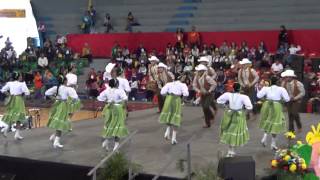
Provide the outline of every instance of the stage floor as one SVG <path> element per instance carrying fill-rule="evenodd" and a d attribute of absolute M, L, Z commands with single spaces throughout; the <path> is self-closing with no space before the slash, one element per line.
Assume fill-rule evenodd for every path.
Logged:
<path fill-rule="evenodd" d="M 134 162 L 143 165 L 144 172 L 155 174 L 161 170 L 167 163 L 170 159 L 174 159 L 173 163 L 169 165 L 163 175 L 167 175 L 177 177 L 185 176 L 177 169 L 176 165 L 179 159 L 185 158 L 186 152 L 180 153 L 182 148 L 186 149 L 186 143 L 190 137 L 194 135 L 194 138 L 191 144 L 192 164 L 194 169 L 210 162 L 217 164 L 219 151 L 225 152 L 227 146 L 219 143 L 219 126 L 222 113 L 222 109 L 220 109 L 214 125 L 209 129 L 203 129 L 203 115 L 200 107 L 185 106 L 183 110 L 183 122 L 178 134 L 178 144 L 173 146 L 163 138 L 165 127 L 158 123 L 158 113 L 156 113 L 156 108 L 146 110 L 131 112 L 128 119 L 128 126 L 131 132 L 138 130 L 138 134 L 133 138 L 132 151 L 132 158 Z M 13 140 L 13 134 L 9 134 L 8 138 L 0 137 L 0 154 L 8 156 L 22 157 L 39 160 L 50 161 L 89 166 L 93 166 L 108 154 L 101 147 L 102 138 L 100 136 L 103 127 L 103 123 L 101 119 L 91 119 L 73 122 L 73 131 L 67 134 L 63 135 L 62 142 L 65 146 L 63 150 L 53 149 L 47 138 L 55 131 L 45 128 L 38 128 L 30 130 L 26 130 L 22 132 L 25 138 L 23 141 L 18 142 Z M 249 120 L 248 124 L 250 135 L 250 142 L 245 146 L 237 149 L 238 155 L 244 155 L 253 156 L 256 161 L 256 173 L 260 176 L 265 174 L 265 170 L 269 167 L 271 159 L 273 155 L 269 145 L 264 149 L 260 144 L 260 140 L 262 136 L 263 132 L 258 129 L 258 120 Z M 304 140 L 306 132 L 310 129 L 310 125 L 319 122 L 320 116 L 315 114 L 301 114 L 302 123 L 304 128 L 302 133 L 297 135 L 297 140 Z M 285 138 L 281 136 L 277 144 L 285 148 L 286 142 Z M 268 139 L 270 144 L 271 138 Z"/>

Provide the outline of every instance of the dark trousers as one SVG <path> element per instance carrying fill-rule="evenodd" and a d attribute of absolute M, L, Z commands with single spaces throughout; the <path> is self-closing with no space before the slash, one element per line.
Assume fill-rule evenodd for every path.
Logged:
<path fill-rule="evenodd" d="M 161 112 L 164 105 L 165 100 L 165 96 L 162 96 L 160 93 L 160 89 L 157 93 L 158 100 L 158 104 L 159 112 Z"/>
<path fill-rule="evenodd" d="M 298 129 L 301 129 L 302 128 L 302 124 L 301 123 L 299 114 L 300 108 L 300 102 L 298 101 L 292 101 L 287 104 L 287 105 L 289 120 L 289 131 L 295 131 L 294 125 L 294 121 L 295 122 Z"/>
<path fill-rule="evenodd" d="M 200 101 L 205 118 L 205 123 L 209 128 L 211 125 L 211 120 L 214 120 L 215 112 L 217 109 L 214 99 L 214 97 L 212 93 L 208 94 L 201 95 L 201 103 Z"/>
<path fill-rule="evenodd" d="M 243 93 L 249 97 L 253 105 L 253 113 L 256 113 L 256 109 L 257 109 L 255 105 L 256 97 L 255 88 L 253 87 L 247 88 L 249 87 L 243 87 Z M 249 112 L 247 115 L 247 119 L 249 119 Z"/>

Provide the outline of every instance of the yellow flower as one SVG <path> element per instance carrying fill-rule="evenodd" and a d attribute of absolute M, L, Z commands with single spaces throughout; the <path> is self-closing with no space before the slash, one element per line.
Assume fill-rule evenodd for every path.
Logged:
<path fill-rule="evenodd" d="M 272 167 L 277 167 L 278 163 L 277 160 L 272 160 L 271 163 Z"/>
<path fill-rule="evenodd" d="M 288 161 L 292 158 L 288 155 L 287 155 L 283 158 L 285 161 Z"/>
<path fill-rule="evenodd" d="M 307 169 L 307 166 L 304 162 L 301 166 L 301 167 L 303 170 Z"/>
<path fill-rule="evenodd" d="M 314 125 L 311 126 L 311 131 L 308 132 L 306 136 L 306 140 L 309 145 L 311 145 L 317 142 L 320 142 L 320 122 L 317 126 L 317 127 L 316 129 Z"/>
<path fill-rule="evenodd" d="M 297 141 L 297 145 L 302 145 L 302 141 Z"/>
<path fill-rule="evenodd" d="M 295 136 L 294 132 L 290 131 L 286 133 L 285 132 L 285 136 L 289 139 L 295 139 L 296 136 Z"/>
<path fill-rule="evenodd" d="M 289 168 L 290 172 L 295 172 L 297 168 L 298 167 L 294 164 L 291 164 Z"/>

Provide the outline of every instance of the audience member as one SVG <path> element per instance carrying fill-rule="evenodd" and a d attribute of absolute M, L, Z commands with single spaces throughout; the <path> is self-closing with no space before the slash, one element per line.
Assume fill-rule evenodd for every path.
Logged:
<path fill-rule="evenodd" d="M 41 70 L 43 70 L 47 68 L 48 66 L 48 61 L 47 57 L 45 57 L 44 53 L 41 53 L 39 58 L 38 59 L 38 68 Z"/>
<path fill-rule="evenodd" d="M 195 46 L 193 45 L 198 45 L 196 46 L 200 45 L 201 41 L 200 43 L 200 33 L 196 31 L 196 27 L 194 26 L 192 26 L 191 32 L 188 33 L 188 42 L 191 47 Z"/>
<path fill-rule="evenodd" d="M 84 43 L 84 47 L 82 49 L 82 56 L 83 58 L 87 58 L 90 64 L 91 62 L 92 64 L 92 58 L 91 49 L 88 43 Z"/>
<path fill-rule="evenodd" d="M 103 24 L 106 28 L 105 32 L 108 33 L 112 30 L 113 30 L 113 26 L 111 21 L 111 17 L 109 13 L 106 13 L 104 20 L 104 23 Z"/>

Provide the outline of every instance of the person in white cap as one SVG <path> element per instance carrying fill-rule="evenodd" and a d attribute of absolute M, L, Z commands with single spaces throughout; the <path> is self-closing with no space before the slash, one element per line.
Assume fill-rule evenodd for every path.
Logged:
<path fill-rule="evenodd" d="M 272 75 L 271 80 L 271 86 L 266 86 L 262 87 L 262 85 L 259 86 L 257 96 L 259 99 L 266 98 L 262 106 L 261 110 L 259 128 L 263 130 L 264 132 L 263 138 L 261 140 L 261 144 L 265 147 L 267 143 L 268 134 L 272 134 L 271 149 L 273 150 L 277 150 L 276 142 L 276 138 L 277 134 L 285 133 L 286 128 L 286 124 L 285 117 L 283 111 L 282 101 L 287 102 L 291 99 L 290 98 L 285 88 L 278 86 L 278 78 Z"/>
<path fill-rule="evenodd" d="M 174 74 L 169 71 L 168 70 L 168 66 L 163 63 L 160 62 L 157 67 L 158 67 L 158 73 L 157 77 L 158 77 L 156 81 L 157 81 L 158 89 L 157 93 L 158 99 L 158 104 L 159 112 L 161 112 L 164 104 L 165 99 L 166 98 L 162 96 L 160 92 L 161 90 L 165 85 L 166 84 L 173 81 L 174 79 Z"/>
<path fill-rule="evenodd" d="M 151 91 L 155 94 L 157 93 L 158 89 L 157 83 L 158 75 L 158 70 L 157 65 L 159 61 L 159 59 L 155 56 L 151 56 L 149 59 L 150 63 L 148 67 L 148 72 L 149 80 L 146 87 L 147 89 L 147 90 Z"/>
<path fill-rule="evenodd" d="M 200 98 L 201 98 L 200 102 L 205 116 L 205 124 L 202 128 L 207 128 L 211 127 L 211 121 L 213 121 L 217 109 L 216 106 L 214 99 L 214 91 L 217 85 L 215 81 L 212 77 L 205 73 L 208 69 L 205 65 L 201 64 L 199 64 L 195 69 L 197 71 L 193 81 L 193 87 L 196 92 L 200 94 Z"/>
<path fill-rule="evenodd" d="M 213 68 L 209 66 L 209 61 L 208 57 L 204 56 L 202 56 L 198 61 L 199 63 L 204 65 L 209 69 L 204 73 L 207 73 L 210 77 L 211 75 L 213 79 L 216 79 L 217 75 L 217 74 Z"/>
<path fill-rule="evenodd" d="M 77 81 L 76 68 L 74 67 L 72 67 L 66 75 L 67 82 L 67 86 L 72 87 L 75 89 L 77 88 Z"/>
<path fill-rule="evenodd" d="M 257 82 L 258 84 L 259 78 L 259 77 L 257 73 L 252 67 L 252 63 L 249 59 L 245 58 L 243 60 L 238 63 L 242 66 L 238 72 L 238 82 L 240 83 L 243 93 L 247 95 L 250 99 L 253 104 L 255 102 L 253 101 L 256 94 L 255 91 L 255 86 Z M 249 119 L 249 114 L 246 115 L 248 116 L 247 118 Z M 254 112 L 254 109 L 253 110 Z"/>
<path fill-rule="evenodd" d="M 107 81 L 113 78 L 112 77 L 113 75 L 115 79 L 116 74 L 114 70 L 112 74 L 112 71 L 116 65 L 115 63 L 108 63 L 106 67 L 105 66 L 105 71 L 103 75 L 103 80 L 106 81 Z"/>
<path fill-rule="evenodd" d="M 303 84 L 299 81 L 295 79 L 296 75 L 295 75 L 293 70 L 287 70 L 282 73 L 281 72 L 281 76 L 284 80 L 282 83 L 282 87 L 284 87 L 287 91 L 289 95 L 290 99 L 290 100 L 287 104 L 288 113 L 289 117 L 289 131 L 295 131 L 294 125 L 294 121 L 295 122 L 298 128 L 298 132 L 301 132 L 302 128 L 302 124 L 301 123 L 299 114 L 301 102 L 303 97 L 305 96 L 305 89 Z"/>
<path fill-rule="evenodd" d="M 164 137 L 165 139 L 169 140 L 170 138 L 171 128 L 172 130 L 172 136 L 171 143 L 172 145 L 177 144 L 176 136 L 177 134 L 177 128 L 179 128 L 181 124 L 182 118 L 181 105 L 182 107 L 182 98 L 180 97 L 187 97 L 189 94 L 188 88 L 186 84 L 181 82 L 180 80 L 175 80 L 177 81 L 167 83 L 161 90 L 161 95 L 166 96 L 164 106 L 159 118 L 160 123 L 162 124 L 166 124 L 167 126 Z"/>

